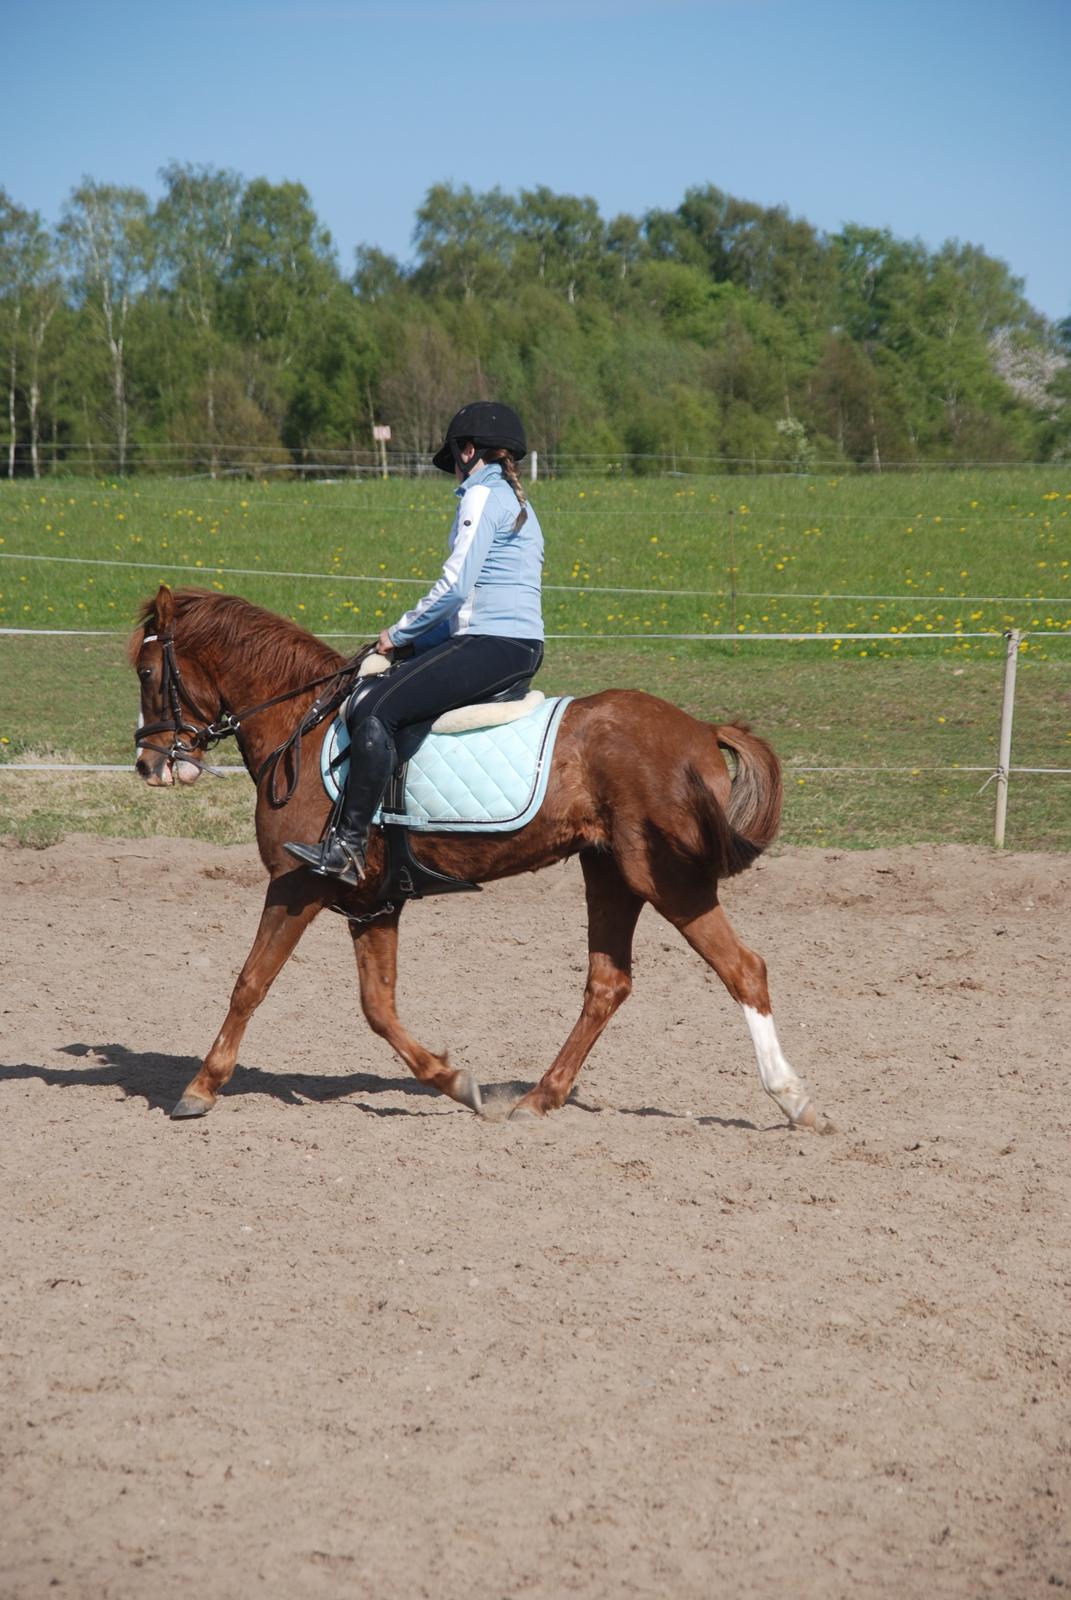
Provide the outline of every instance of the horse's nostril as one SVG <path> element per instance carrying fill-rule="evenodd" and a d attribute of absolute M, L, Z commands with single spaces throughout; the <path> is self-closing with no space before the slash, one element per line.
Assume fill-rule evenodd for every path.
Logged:
<path fill-rule="evenodd" d="M 137 758 L 135 765 L 135 770 L 138 775 L 143 778 L 147 778 L 150 774 L 150 770 L 146 761 L 142 758 Z"/>

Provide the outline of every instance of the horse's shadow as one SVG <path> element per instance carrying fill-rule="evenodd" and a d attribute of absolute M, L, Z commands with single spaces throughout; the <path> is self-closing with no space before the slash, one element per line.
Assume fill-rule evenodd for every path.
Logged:
<path fill-rule="evenodd" d="M 92 1065 L 71 1069 L 24 1063 L 0 1066 L 0 1082 L 34 1079 L 53 1087 L 114 1086 L 127 1098 L 141 1098 L 149 1109 L 170 1111 L 188 1082 L 200 1068 L 201 1058 L 151 1052 L 137 1052 L 117 1043 L 89 1044 L 78 1042 L 59 1047 L 62 1054 L 90 1060 Z M 310 1102 L 339 1100 L 355 1095 L 379 1095 L 393 1092 L 411 1096 L 429 1097 L 437 1091 L 410 1077 L 387 1078 L 359 1072 L 334 1075 L 277 1072 L 238 1065 L 223 1094 L 263 1094 L 295 1107 Z M 426 1114 L 394 1108 L 364 1106 L 366 1110 L 378 1115 Z"/>
<path fill-rule="evenodd" d="M 60 1053 L 92 1061 L 92 1065 L 67 1069 L 27 1063 L 0 1065 L 0 1083 L 35 1080 L 52 1087 L 115 1086 L 125 1098 L 141 1098 L 149 1109 L 169 1112 L 201 1064 L 201 1058 L 132 1050 L 118 1043 L 94 1044 L 79 1042 L 60 1047 Z M 333 1075 L 280 1072 L 238 1065 L 223 1095 L 266 1095 L 291 1106 L 394 1093 L 410 1097 L 441 1098 L 435 1089 L 411 1077 L 388 1078 L 360 1072 Z M 486 1120 L 503 1122 L 515 1102 L 534 1086 L 529 1081 L 481 1084 Z M 706 1115 L 689 1118 L 697 1124 L 753 1131 L 772 1131 L 742 1119 Z M 648 1106 L 611 1108 L 621 1115 L 684 1120 L 682 1114 Z M 427 1116 L 426 1110 L 360 1104 L 360 1109 L 376 1116 Z M 596 1114 L 610 1108 L 587 1102 L 574 1093 L 567 1103 L 580 1111 Z"/>
<path fill-rule="evenodd" d="M 615 1115 L 662 1118 L 670 1120 L 691 1121 L 700 1126 L 714 1126 L 728 1129 L 733 1128 L 754 1132 L 783 1130 L 784 1123 L 771 1124 L 769 1128 L 760 1129 L 754 1122 L 738 1118 L 726 1118 L 713 1115 L 690 1115 L 650 1106 L 609 1106 L 588 1102 L 574 1089 L 566 1103 L 569 1107 L 591 1114 L 598 1114 L 612 1109 Z M 515 1080 L 503 1083 L 481 1084 L 485 1116 L 492 1120 L 501 1120 L 507 1116 L 512 1105 L 533 1087 L 533 1083 Z"/>

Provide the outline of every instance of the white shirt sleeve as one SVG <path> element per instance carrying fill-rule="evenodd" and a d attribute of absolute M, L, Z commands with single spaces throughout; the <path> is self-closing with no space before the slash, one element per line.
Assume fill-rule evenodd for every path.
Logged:
<path fill-rule="evenodd" d="M 450 553 L 439 578 L 425 596 L 387 631 L 395 646 L 404 646 L 453 617 L 471 596 L 495 534 L 494 514 L 489 506 L 490 490 L 487 485 L 472 485 L 460 501 Z"/>

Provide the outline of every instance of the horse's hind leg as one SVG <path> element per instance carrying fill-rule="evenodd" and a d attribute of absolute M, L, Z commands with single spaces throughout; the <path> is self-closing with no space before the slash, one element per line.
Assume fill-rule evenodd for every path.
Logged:
<path fill-rule="evenodd" d="M 537 1085 L 518 1101 L 510 1116 L 542 1115 L 561 1106 L 565 1101 L 588 1054 L 615 1011 L 631 992 L 632 939 L 644 899 L 628 888 L 612 856 L 587 849 L 580 854 L 587 896 L 589 965 L 581 1015 L 552 1065 Z"/>
<path fill-rule="evenodd" d="M 385 1039 L 420 1081 L 428 1083 L 453 1099 L 480 1113 L 482 1106 L 478 1083 L 468 1071 L 451 1068 L 446 1057 L 432 1054 L 404 1029 L 397 1014 L 395 998 L 397 972 L 398 910 L 366 926 L 351 924 L 364 1015 L 373 1031 Z"/>
<path fill-rule="evenodd" d="M 241 1041 L 251 1016 L 264 997 L 310 922 L 323 906 L 317 898 L 295 904 L 290 897 L 293 891 L 288 881 L 276 878 L 269 886 L 256 937 L 234 987 L 227 1016 L 197 1076 L 189 1083 L 170 1115 L 176 1119 L 201 1116 L 211 1109 L 219 1092 L 232 1075 Z"/>
<path fill-rule="evenodd" d="M 762 1085 L 793 1125 L 824 1133 L 833 1132 L 833 1124 L 817 1110 L 805 1086 L 782 1053 L 771 1012 L 766 967 L 762 957 L 742 943 L 719 903 L 688 921 L 673 915 L 671 909 L 655 900 L 655 905 L 719 975 L 733 999 L 741 1005 L 756 1053 Z"/>

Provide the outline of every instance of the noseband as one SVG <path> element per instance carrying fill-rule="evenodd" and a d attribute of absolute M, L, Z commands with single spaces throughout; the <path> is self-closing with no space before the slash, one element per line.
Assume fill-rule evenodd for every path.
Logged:
<path fill-rule="evenodd" d="M 316 698 L 291 734 L 269 755 L 255 776 L 256 783 L 271 770 L 270 796 L 274 805 L 285 805 L 295 790 L 300 773 L 301 738 L 329 715 L 348 697 L 362 660 L 375 646 L 362 647 L 355 658 L 332 673 L 285 691 L 237 714 L 225 710 L 214 720 L 197 704 L 186 684 L 178 664 L 172 633 L 144 636 L 142 643 L 159 642 L 162 652 L 161 696 L 170 710 L 170 717 L 137 728 L 134 735 L 135 749 L 150 749 L 172 762 L 181 761 L 211 772 L 194 752 L 206 753 L 224 739 L 238 734 L 244 720 L 326 683 L 333 687 Z M 276 778 L 279 762 L 293 748 L 290 778 L 282 795 L 277 792 Z M 170 733 L 174 735 L 169 749 L 147 741 L 153 734 Z M 201 727 L 184 719 L 184 708 L 201 721 Z M 190 744 L 180 742 L 184 734 L 190 738 Z"/>

